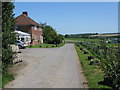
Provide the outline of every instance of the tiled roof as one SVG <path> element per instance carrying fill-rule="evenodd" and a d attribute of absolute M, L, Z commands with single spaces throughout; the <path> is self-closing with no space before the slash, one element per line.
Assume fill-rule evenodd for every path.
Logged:
<path fill-rule="evenodd" d="M 42 26 L 36 22 L 26 15 L 24 14 L 22 14 L 16 18 L 16 25 L 31 25 Z"/>

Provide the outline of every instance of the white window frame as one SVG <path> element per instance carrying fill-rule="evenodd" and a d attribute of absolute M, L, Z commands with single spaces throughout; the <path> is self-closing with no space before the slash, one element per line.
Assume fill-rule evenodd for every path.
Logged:
<path fill-rule="evenodd" d="M 37 30 L 37 26 L 34 26 L 34 30 Z"/>

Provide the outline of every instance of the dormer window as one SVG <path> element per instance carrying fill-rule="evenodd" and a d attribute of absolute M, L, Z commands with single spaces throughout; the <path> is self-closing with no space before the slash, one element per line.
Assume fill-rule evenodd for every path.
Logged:
<path fill-rule="evenodd" d="M 37 26 L 34 26 L 34 30 L 37 30 Z"/>

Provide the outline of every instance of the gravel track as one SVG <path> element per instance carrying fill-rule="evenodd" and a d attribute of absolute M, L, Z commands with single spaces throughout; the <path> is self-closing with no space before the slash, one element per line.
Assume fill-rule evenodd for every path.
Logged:
<path fill-rule="evenodd" d="M 16 75 L 15 80 L 14 80 L 7 85 L 6 84 L 6 88 L 84 88 L 88 86 L 84 85 L 83 86 L 83 82 L 86 82 L 83 74 L 79 72 L 83 72 L 82 71 L 78 58 L 78 57 L 73 44 L 67 44 L 63 47 L 57 48 L 29 48 L 22 50 L 22 53 L 24 61 L 22 62 L 26 62 L 27 65 L 23 68 L 15 71 Z"/>

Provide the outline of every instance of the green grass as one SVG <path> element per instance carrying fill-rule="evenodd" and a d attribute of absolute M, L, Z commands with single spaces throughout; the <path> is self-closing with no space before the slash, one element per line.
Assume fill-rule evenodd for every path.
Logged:
<path fill-rule="evenodd" d="M 11 81 L 14 80 L 14 75 L 9 73 L 6 73 L 2 75 L 2 87 L 3 87 Z"/>
<path fill-rule="evenodd" d="M 99 66 L 95 65 L 89 65 L 90 61 L 88 60 L 87 59 L 89 55 L 92 56 L 93 56 L 91 52 L 87 50 L 89 53 L 90 54 L 83 54 L 81 50 L 80 50 L 78 46 L 75 45 L 75 47 L 79 57 L 79 59 L 83 68 L 84 73 L 88 82 L 89 89 L 90 88 L 110 88 L 110 87 L 98 84 L 98 82 L 103 81 L 103 77 L 104 73 L 103 72 L 100 68 Z M 97 62 L 99 59 L 96 58 Z M 83 46 L 82 48 L 84 48 Z"/>
<path fill-rule="evenodd" d="M 4 86 L 8 84 L 10 81 L 14 80 L 14 75 L 8 71 L 7 72 L 2 74 L 2 72 L 0 72 L 0 88 L 4 88 Z M 2 66 L 2 61 L 0 61 L 0 66 Z M 3 68 L 1 67 L 0 67 L 1 70 Z"/>
<path fill-rule="evenodd" d="M 119 46 L 120 48 L 120 44 L 110 43 L 105 44 L 109 47 L 112 47 L 117 46 L 118 47 Z"/>
<path fill-rule="evenodd" d="M 58 46 L 57 46 L 54 44 L 38 44 L 31 47 L 29 46 L 28 48 L 52 48 L 61 47 L 65 45 L 63 42 L 62 44 L 61 44 Z M 40 47 L 40 46 L 41 46 L 42 47 Z"/>
<path fill-rule="evenodd" d="M 73 42 L 71 43 L 80 42 L 85 42 L 83 41 L 88 42 L 90 42 L 95 43 L 99 45 L 100 45 L 99 41 L 101 40 L 99 39 L 86 39 L 74 38 L 65 38 L 65 42 Z M 115 46 L 119 46 L 120 48 L 120 44 L 114 43 L 106 43 L 105 45 L 111 48 Z"/>
<path fill-rule="evenodd" d="M 86 42 L 90 42 L 99 43 L 99 40 L 97 39 L 86 39 L 74 38 L 65 38 L 65 42 L 81 42 L 85 41 Z"/>
<path fill-rule="evenodd" d="M 0 88 L 2 88 L 2 71 L 1 73 L 2 67 L 2 61 L 0 61 Z"/>
<path fill-rule="evenodd" d="M 0 88 L 2 88 L 2 74 L 0 72 Z"/>

